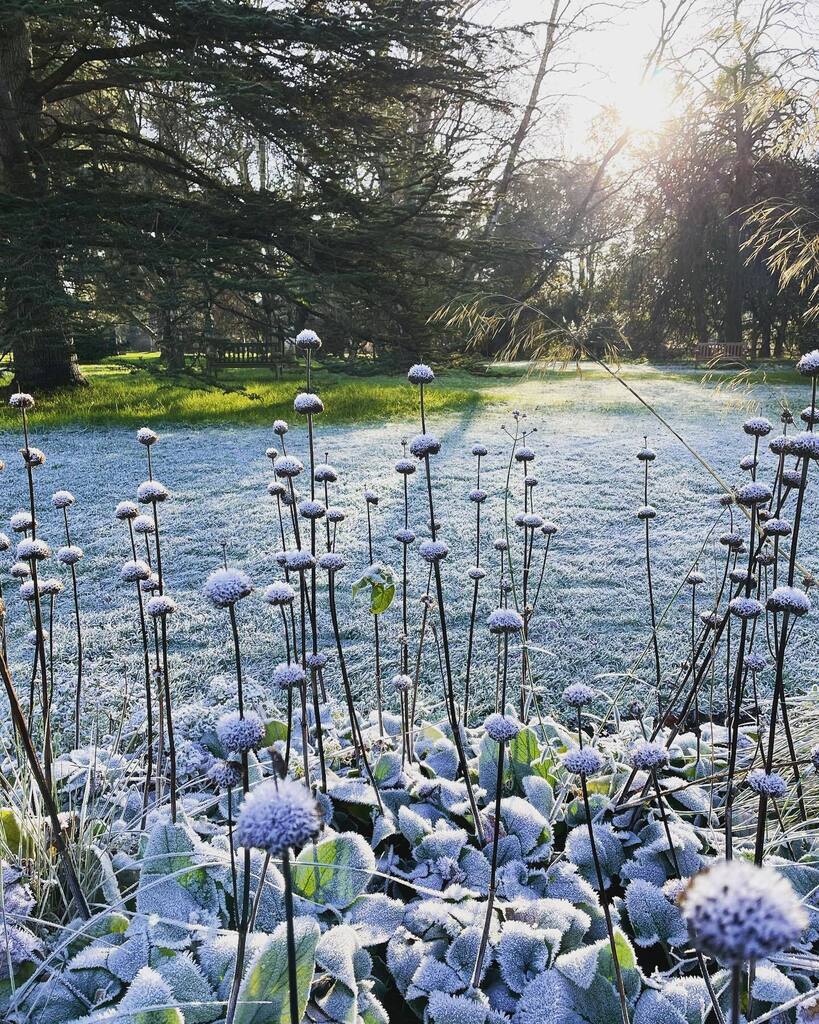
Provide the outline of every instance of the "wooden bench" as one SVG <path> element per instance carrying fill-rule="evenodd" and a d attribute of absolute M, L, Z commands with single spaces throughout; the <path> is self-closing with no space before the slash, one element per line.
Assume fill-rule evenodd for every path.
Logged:
<path fill-rule="evenodd" d="M 270 368 L 278 375 L 281 371 L 283 360 L 283 352 L 281 344 L 251 341 L 237 341 L 225 339 L 209 339 L 203 347 L 208 371 L 215 375 L 222 369 L 263 366 Z"/>
<path fill-rule="evenodd" d="M 718 340 L 712 340 L 704 343 L 698 343 L 695 353 L 695 363 L 741 363 L 745 361 L 746 356 L 744 343 L 738 342 L 726 342 Z"/>

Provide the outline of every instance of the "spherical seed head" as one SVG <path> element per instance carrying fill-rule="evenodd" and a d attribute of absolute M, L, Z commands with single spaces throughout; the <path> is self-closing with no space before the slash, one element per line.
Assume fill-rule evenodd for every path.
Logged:
<path fill-rule="evenodd" d="M 304 682 L 306 677 L 304 670 L 300 664 L 296 662 L 282 662 L 277 665 L 274 670 L 273 677 L 274 686 L 280 689 L 287 689 L 291 687 L 300 685 Z"/>
<path fill-rule="evenodd" d="M 770 545 L 764 545 L 757 557 L 757 563 L 761 566 L 766 566 L 773 565 L 776 560 L 776 557 Z"/>
<path fill-rule="evenodd" d="M 538 485 L 538 478 L 532 475 L 524 477 L 524 483 L 525 487 L 529 488 L 533 488 Z"/>
<path fill-rule="evenodd" d="M 308 499 L 299 502 L 297 507 L 300 516 L 308 520 L 317 520 L 325 516 L 326 511 L 324 505 L 318 501 Z"/>
<path fill-rule="evenodd" d="M 407 476 L 415 473 L 417 468 L 416 463 L 404 456 L 396 461 L 394 468 L 396 472 L 402 475 Z"/>
<path fill-rule="evenodd" d="M 32 395 L 24 392 L 19 392 L 9 396 L 8 404 L 13 408 L 23 411 L 32 409 L 35 403 Z"/>
<path fill-rule="evenodd" d="M 132 520 L 136 518 L 139 514 L 138 506 L 134 502 L 126 500 L 121 502 L 117 505 L 114 513 L 116 518 L 123 521 Z"/>
<path fill-rule="evenodd" d="M 555 523 L 546 520 L 541 527 L 541 532 L 544 536 L 551 537 L 559 531 L 559 526 Z"/>
<path fill-rule="evenodd" d="M 533 461 L 537 455 L 531 447 L 523 445 L 515 451 L 514 458 L 517 463 L 527 463 Z"/>
<path fill-rule="evenodd" d="M 306 662 L 307 666 L 313 669 L 321 669 L 325 667 L 329 660 L 328 655 L 322 652 L 316 652 L 315 654 L 311 653 L 306 656 Z"/>
<path fill-rule="evenodd" d="M 523 515 L 523 524 L 525 527 L 534 529 L 542 526 L 543 520 L 542 516 L 536 513 L 528 513 Z"/>
<path fill-rule="evenodd" d="M 485 570 L 479 566 L 473 566 L 468 571 L 468 577 L 474 581 L 479 581 L 485 578 L 486 574 Z"/>
<path fill-rule="evenodd" d="M 789 436 L 782 434 L 771 439 L 768 444 L 769 449 L 773 454 L 780 455 L 787 452 L 789 443 Z"/>
<path fill-rule="evenodd" d="M 138 443 L 139 443 L 147 447 L 154 445 L 158 440 L 158 434 L 148 427 L 143 427 L 138 429 L 136 436 Z"/>
<path fill-rule="evenodd" d="M 513 520 L 514 525 L 520 528 L 524 528 L 524 513 L 520 512 L 514 515 Z"/>
<path fill-rule="evenodd" d="M 345 511 L 341 508 L 337 506 L 330 506 L 327 510 L 327 518 L 330 523 L 340 523 L 344 521 L 346 517 Z"/>
<path fill-rule="evenodd" d="M 419 459 L 439 453 L 441 449 L 441 444 L 437 437 L 431 434 L 419 434 L 412 439 L 409 445 L 409 449 L 412 455 Z"/>
<path fill-rule="evenodd" d="M 21 449 L 21 454 L 25 463 L 32 467 L 42 466 L 46 461 L 46 455 L 41 449 L 31 446 Z"/>
<path fill-rule="evenodd" d="M 299 850 L 319 836 L 322 828 L 322 818 L 319 807 L 309 790 L 305 786 L 288 779 L 278 781 L 270 780 L 255 787 L 244 800 L 236 824 L 236 835 L 239 846 L 262 849 L 274 857 L 279 857 L 289 849 Z"/>
<path fill-rule="evenodd" d="M 56 577 L 51 577 L 40 581 L 40 589 L 41 593 L 47 596 L 55 596 L 61 592 L 64 588 L 62 581 Z"/>
<path fill-rule="evenodd" d="M 133 519 L 133 528 L 136 533 L 145 535 L 146 534 L 153 534 L 155 531 L 155 525 L 152 517 L 145 515 L 139 515 Z"/>
<path fill-rule="evenodd" d="M 140 582 L 140 590 L 146 593 L 153 593 L 159 589 L 159 579 L 157 573 L 152 573 L 148 579 Z"/>
<path fill-rule="evenodd" d="M 237 712 L 228 712 L 219 718 L 216 725 L 216 730 L 218 738 L 225 750 L 242 754 L 258 749 L 262 744 L 266 732 L 264 723 L 258 714 L 248 710 L 243 717 Z"/>
<path fill-rule="evenodd" d="M 311 351 L 318 351 L 322 346 L 321 339 L 315 331 L 308 329 L 304 329 L 296 336 L 295 343 L 297 348 L 304 352 Z"/>
<path fill-rule="evenodd" d="M 498 743 L 503 743 L 515 738 L 518 734 L 521 727 L 519 722 L 512 717 L 496 713 L 488 716 L 484 722 L 484 728 L 489 738 Z"/>
<path fill-rule="evenodd" d="M 31 574 L 30 566 L 26 563 L 21 561 L 17 561 L 11 565 L 9 572 L 12 577 L 18 579 L 27 579 Z"/>
<path fill-rule="evenodd" d="M 486 491 L 482 489 L 476 488 L 470 491 L 468 495 L 469 500 L 474 503 L 481 504 L 485 502 L 488 496 Z"/>
<path fill-rule="evenodd" d="M 564 702 L 571 707 L 577 709 L 594 700 L 596 695 L 596 691 L 585 684 L 578 682 L 565 687 L 562 696 Z"/>
<path fill-rule="evenodd" d="M 424 560 L 432 564 L 440 561 L 446 558 L 449 553 L 449 548 L 444 542 L 438 541 L 426 540 L 419 545 L 418 552 Z"/>
<path fill-rule="evenodd" d="M 764 769 L 757 768 L 748 773 L 747 780 L 750 789 L 759 794 L 774 799 L 783 799 L 787 793 L 787 785 L 783 776 L 776 772 L 766 773 Z"/>
<path fill-rule="evenodd" d="M 494 634 L 514 634 L 519 632 L 523 629 L 524 625 L 523 619 L 519 613 L 513 609 L 503 608 L 499 608 L 492 611 L 488 617 L 487 622 L 490 632 Z"/>
<path fill-rule="evenodd" d="M 265 453 L 266 457 L 273 461 L 280 455 L 279 450 L 275 447 L 271 446 L 266 448 Z"/>
<path fill-rule="evenodd" d="M 281 437 L 287 433 L 289 429 L 287 422 L 281 419 L 274 420 L 273 429 L 274 433 Z"/>
<path fill-rule="evenodd" d="M 321 555 L 318 560 L 318 564 L 321 568 L 330 573 L 334 573 L 344 568 L 346 564 L 345 559 L 340 554 L 333 552 L 328 552 Z"/>
<path fill-rule="evenodd" d="M 669 754 L 667 749 L 663 744 L 646 740 L 637 743 L 632 748 L 629 755 L 629 759 L 633 768 L 639 771 L 655 771 L 665 767 L 669 761 Z"/>
<path fill-rule="evenodd" d="M 748 507 L 766 503 L 771 500 L 772 494 L 771 488 L 760 482 L 751 482 L 742 486 L 737 490 L 736 499 L 739 504 Z"/>
<path fill-rule="evenodd" d="M 807 424 L 812 425 L 819 423 L 819 408 L 812 406 L 808 406 L 803 409 L 800 414 L 800 418 Z"/>
<path fill-rule="evenodd" d="M 137 582 L 150 579 L 152 574 L 150 566 L 144 560 L 129 560 L 124 563 L 120 570 L 120 577 L 123 582 L 130 583 Z"/>
<path fill-rule="evenodd" d="M 783 483 L 790 488 L 799 490 L 802 486 L 802 475 L 801 470 L 787 469 L 782 472 L 782 479 Z"/>
<path fill-rule="evenodd" d="M 757 437 L 763 437 L 769 434 L 773 428 L 769 420 L 763 417 L 751 417 L 743 423 L 743 430 L 747 435 Z"/>
<path fill-rule="evenodd" d="M 204 584 L 203 591 L 207 599 L 216 607 L 225 608 L 233 606 L 240 600 L 250 595 L 253 589 L 253 585 L 249 576 L 243 571 L 233 568 L 219 568 L 210 573 Z"/>
<path fill-rule="evenodd" d="M 415 532 L 408 528 L 399 528 L 394 535 L 394 539 L 400 543 L 406 545 L 412 544 L 416 538 Z"/>
<path fill-rule="evenodd" d="M 562 764 L 569 773 L 587 777 L 596 774 L 602 769 L 604 762 L 600 754 L 593 747 L 571 748 L 562 756 Z"/>
<path fill-rule="evenodd" d="M 787 453 L 802 458 L 814 460 L 819 460 L 819 435 L 808 431 L 804 431 L 792 435 L 788 435 Z"/>
<path fill-rule="evenodd" d="M 9 537 L 4 533 L 0 533 L 0 551 L 6 551 L 10 549 L 12 543 Z"/>
<path fill-rule="evenodd" d="M 737 965 L 749 960 L 765 958 L 787 949 L 797 941 L 809 921 L 788 880 L 770 868 L 755 866 L 745 861 L 735 859 L 716 863 L 693 878 L 680 900 L 693 942 L 699 949 L 726 964 Z"/>
<path fill-rule="evenodd" d="M 396 691 L 400 693 L 406 692 L 412 688 L 413 682 L 412 678 L 408 675 L 404 674 L 397 674 L 392 677 L 391 684 Z"/>
<path fill-rule="evenodd" d="M 787 611 L 798 617 L 807 613 L 811 607 L 810 599 L 804 591 L 792 586 L 783 585 L 776 588 L 769 595 L 767 601 L 767 608 L 773 612 L 782 612 Z"/>
<path fill-rule="evenodd" d="M 241 781 L 241 773 L 240 766 L 234 762 L 223 760 L 218 760 L 213 763 L 208 771 L 208 778 L 220 789 L 226 789 L 238 786 Z"/>
<path fill-rule="evenodd" d="M 285 552 L 286 567 L 291 571 L 302 573 L 309 572 L 316 564 L 316 559 L 309 551 L 298 549 Z"/>
<path fill-rule="evenodd" d="M 51 557 L 51 551 L 49 545 L 45 542 L 39 539 L 33 539 L 27 538 L 18 543 L 16 552 L 18 560 L 27 561 L 41 561 Z"/>
<path fill-rule="evenodd" d="M 146 605 L 146 610 L 149 616 L 156 618 L 164 618 L 174 613 L 177 609 L 176 602 L 167 595 L 158 595 L 149 599 Z"/>
<path fill-rule="evenodd" d="M 304 415 L 318 415 L 324 411 L 324 406 L 322 401 L 317 394 L 310 393 L 302 393 L 296 396 L 293 406 L 295 412 Z"/>
<path fill-rule="evenodd" d="M 277 477 L 292 479 L 302 473 L 304 469 L 303 462 L 292 456 L 281 456 L 274 464 L 274 471 Z"/>
<path fill-rule="evenodd" d="M 710 627 L 715 627 L 719 621 L 719 615 L 713 610 L 700 612 L 698 617 L 703 624 Z"/>
<path fill-rule="evenodd" d="M 480 443 L 475 443 L 472 447 L 471 451 L 473 456 L 479 457 L 483 457 L 488 454 L 488 450 L 485 445 Z"/>
<path fill-rule="evenodd" d="M 156 480 L 149 480 L 141 483 L 138 488 L 137 493 L 138 501 L 143 504 L 152 504 L 165 501 L 169 496 L 169 492 L 166 487 Z"/>
<path fill-rule="evenodd" d="M 693 587 L 695 587 L 705 582 L 705 576 L 701 571 L 694 569 L 689 572 L 686 578 L 686 583 Z"/>
<path fill-rule="evenodd" d="M 57 490 L 52 496 L 52 503 L 54 508 L 59 509 L 67 508 L 75 503 L 75 499 L 71 492 L 64 490 Z"/>
<path fill-rule="evenodd" d="M 739 464 L 740 469 L 744 471 L 751 471 L 757 466 L 758 462 L 752 455 L 741 457 Z"/>
<path fill-rule="evenodd" d="M 276 581 L 268 586 L 264 592 L 264 600 L 269 604 L 276 606 L 282 606 L 291 604 L 294 600 L 296 595 L 294 589 L 287 583 L 283 581 Z"/>
<path fill-rule="evenodd" d="M 427 364 L 419 363 L 410 367 L 407 374 L 407 379 L 411 384 L 420 385 L 431 384 L 435 378 L 433 370 Z"/>
<path fill-rule="evenodd" d="M 33 601 L 37 592 L 33 581 L 28 580 L 21 584 L 19 592 L 22 599 L 26 601 Z"/>
<path fill-rule="evenodd" d="M 719 540 L 720 544 L 731 549 L 738 549 L 743 543 L 743 538 L 741 534 L 733 532 L 727 532 L 720 535 Z"/>
<path fill-rule="evenodd" d="M 331 465 L 327 463 L 321 463 L 315 466 L 314 478 L 317 482 L 324 483 L 335 483 L 338 479 L 338 474 L 336 469 Z"/>
<path fill-rule="evenodd" d="M 643 520 L 650 520 L 656 518 L 657 513 L 655 508 L 649 505 L 645 505 L 638 508 L 635 513 L 638 519 Z"/>
<path fill-rule="evenodd" d="M 763 605 L 757 600 L 753 598 L 739 596 L 732 599 L 729 603 L 730 612 L 737 617 L 741 619 L 750 620 L 758 617 L 763 612 Z"/>
<path fill-rule="evenodd" d="M 819 349 L 815 349 L 810 352 L 804 354 L 799 360 L 796 365 L 798 372 L 806 376 L 815 376 L 819 374 Z"/>
<path fill-rule="evenodd" d="M 643 462 L 653 462 L 656 458 L 656 452 L 652 449 L 648 447 L 642 447 L 637 454 L 637 459 Z"/>
<path fill-rule="evenodd" d="M 758 672 L 764 670 L 768 664 L 767 659 L 762 655 L 756 652 L 749 652 L 744 659 L 744 663 L 748 670 L 754 672 Z"/>
<path fill-rule="evenodd" d="M 33 522 L 31 514 L 26 511 L 20 511 L 12 514 L 9 521 L 11 528 L 14 532 L 24 532 L 31 529 Z"/>
<path fill-rule="evenodd" d="M 790 536 L 792 529 L 790 523 L 783 519 L 777 517 L 769 519 L 764 523 L 763 532 L 766 536 Z"/>
<path fill-rule="evenodd" d="M 493 546 L 496 551 L 501 552 L 506 552 L 509 546 L 507 540 L 504 538 L 498 538 L 493 542 Z"/>

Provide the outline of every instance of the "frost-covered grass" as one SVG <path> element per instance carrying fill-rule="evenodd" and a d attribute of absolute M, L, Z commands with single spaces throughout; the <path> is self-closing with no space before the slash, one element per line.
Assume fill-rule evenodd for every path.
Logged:
<path fill-rule="evenodd" d="M 459 585 L 470 562 L 474 509 L 465 497 L 474 485 L 473 442 L 482 440 L 489 448 L 481 477 L 490 497 L 484 507 L 486 564 L 495 569 L 498 561 L 489 543 L 501 530 L 509 440 L 501 431 L 514 405 L 526 410 L 538 453 L 535 507 L 562 527 L 551 548 L 541 604 L 533 623 L 533 667 L 544 693 L 553 695 L 569 680 L 611 673 L 614 686 L 638 659 L 649 638 L 642 528 L 632 513 L 642 502 L 640 468 L 633 456 L 647 433 L 659 456 L 652 469 L 651 498 L 659 513 L 652 529 L 654 577 L 658 607 L 671 606 L 658 635 L 667 666 L 684 657 L 689 644 L 687 596 L 675 598 L 687 570 L 714 529 L 700 565 L 709 580 L 699 599 L 703 609 L 715 588 L 721 555 L 712 540 L 727 528 L 727 515 L 716 503 L 721 487 L 618 383 L 585 371 L 583 375 L 519 378 L 454 416 L 430 411 L 430 423 L 445 445 L 433 465 L 443 534 L 454 550 L 443 568 L 451 592 L 452 640 L 460 656 L 465 647 L 471 588 Z M 200 591 L 205 576 L 222 561 L 224 541 L 229 563 L 245 568 L 259 588 L 278 575 L 272 556 L 280 546 L 275 505 L 264 490 L 273 473 L 263 451 L 275 440 L 269 426 L 170 426 L 151 420 L 163 433 L 155 454 L 155 473 L 174 495 L 161 510 L 168 587 L 181 606 L 169 629 L 175 685 L 190 695 L 229 664 L 230 654 Z M 89 698 L 120 690 L 127 665 L 136 702 L 141 651 L 130 591 L 118 581 L 117 565 L 127 554 L 127 531 L 111 515 L 118 500 L 132 496 L 145 473 L 144 452 L 128 428 L 41 428 L 38 409 L 32 418 L 33 441 L 48 453 L 48 463 L 36 473 L 44 538 L 59 543 L 59 519 L 47 505 L 51 492 L 66 485 L 75 493 L 74 532 L 86 555 L 78 570 L 88 649 Z M 357 690 L 369 695 L 373 668 L 369 621 L 362 607 L 349 605 L 349 585 L 366 566 L 363 489 L 374 486 L 383 496 L 375 514 L 376 557 L 399 568 L 401 547 L 391 539 L 400 519 L 400 480 L 392 468 L 402 441 L 418 431 L 412 417 L 359 426 L 326 425 L 318 418 L 318 450 L 342 471 L 335 502 L 351 511 L 338 536 L 351 568 L 339 581 L 343 618 Z M 675 379 L 646 367 L 624 373 L 731 485 L 745 478 L 736 465 L 749 446 L 737 426 L 750 407 L 776 416 L 778 398 L 790 396 L 797 411 L 805 399 L 793 385 L 736 392 L 703 388 L 690 373 Z M 242 604 L 239 613 L 247 670 L 263 681 L 282 654 L 278 622 L 259 598 Z M 800 689 L 819 681 L 819 633 L 810 618 L 789 648 L 788 678 Z M 0 442 L 0 457 L 6 458 L 4 519 L 26 503 L 25 478 L 15 453 L 19 438 L 7 431 Z M 387 676 L 396 662 L 399 616 L 396 605 L 382 618 Z M 412 617 L 418 623 L 426 576 L 416 553 L 410 552 Z M 410 480 L 411 524 L 421 536 L 425 518 L 422 473 Z M 57 640 L 71 656 L 73 640 L 68 595 L 59 597 Z M 815 570 L 816 502 L 809 502 L 802 560 Z M 476 687 L 484 699 L 493 694 L 493 662 L 484 658 L 476 662 Z M 15 590 L 6 588 L 11 632 L 30 629 Z M 442 699 L 434 662 L 424 662 L 425 686 L 431 701 Z M 304 456 L 305 430 L 290 415 L 289 447 Z M 628 691 L 641 695 L 640 680 L 652 677 L 651 658 L 644 658 Z M 486 583 L 479 603 L 482 618 L 494 604 Z M 517 493 L 522 507 L 521 471 L 517 470 Z M 72 667 L 61 670 L 70 686 Z M 111 711 L 108 697 L 98 706 Z"/>

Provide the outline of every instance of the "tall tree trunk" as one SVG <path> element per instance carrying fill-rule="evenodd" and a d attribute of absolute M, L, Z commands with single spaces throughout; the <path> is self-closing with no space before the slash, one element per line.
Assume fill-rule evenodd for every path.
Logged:
<path fill-rule="evenodd" d="M 724 339 L 727 344 L 742 343 L 742 325 L 745 294 L 745 273 L 742 249 L 742 234 L 743 208 L 747 206 L 751 198 L 752 182 L 752 138 L 746 122 L 747 110 L 744 97 L 746 81 L 753 73 L 747 62 L 742 72 L 734 71 L 732 75 L 734 96 L 733 110 L 734 152 L 734 161 L 726 244 L 725 275 L 726 280 L 723 328 Z"/>
<path fill-rule="evenodd" d="M 2 282 L 5 313 L 2 338 L 13 354 L 17 383 L 31 391 L 84 383 L 77 361 L 67 313 L 69 300 L 60 277 L 58 254 L 59 225 L 53 223 L 48 207 L 49 177 L 39 145 L 42 127 L 42 101 L 33 87 L 30 31 L 24 16 L 13 14 L 0 18 L 0 185 L 27 213 L 15 221 L 11 252 L 6 258 Z"/>
<path fill-rule="evenodd" d="M 784 353 L 787 331 L 788 317 L 784 314 L 778 322 L 775 340 L 774 357 L 777 360 L 782 360 L 784 357 Z"/>

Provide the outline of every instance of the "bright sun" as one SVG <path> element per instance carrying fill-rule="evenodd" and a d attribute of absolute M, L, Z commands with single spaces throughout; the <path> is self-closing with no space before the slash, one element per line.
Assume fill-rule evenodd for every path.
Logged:
<path fill-rule="evenodd" d="M 634 133 L 641 134 L 657 132 L 675 115 L 676 98 L 670 81 L 658 73 L 649 79 L 642 81 L 636 80 L 612 82 L 611 98 L 609 103 L 620 123 Z"/>

